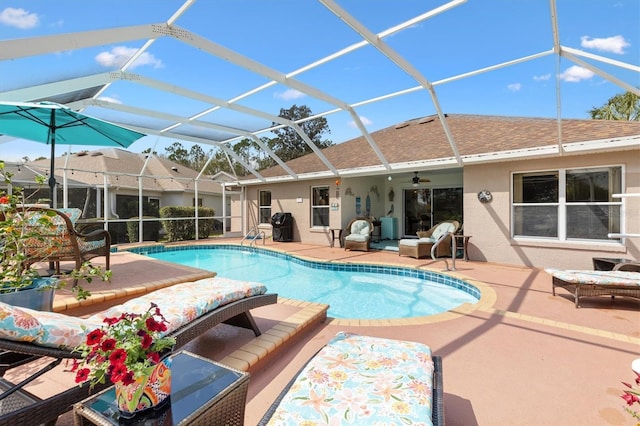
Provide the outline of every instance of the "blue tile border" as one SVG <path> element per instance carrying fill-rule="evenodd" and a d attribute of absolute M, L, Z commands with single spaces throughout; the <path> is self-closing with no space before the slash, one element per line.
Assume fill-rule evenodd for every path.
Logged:
<path fill-rule="evenodd" d="M 264 255 L 286 260 L 309 268 L 351 272 L 379 273 L 420 279 L 446 285 L 462 291 L 480 300 L 482 292 L 476 287 L 460 279 L 440 273 L 404 267 L 353 263 L 341 263 L 329 261 L 317 261 L 302 259 L 292 255 L 255 247 L 240 246 L 231 244 L 212 244 L 208 245 L 190 245 L 172 247 L 168 248 L 162 245 L 133 248 L 122 250 L 143 255 L 173 251 L 223 249 L 227 250 L 256 252 Z"/>

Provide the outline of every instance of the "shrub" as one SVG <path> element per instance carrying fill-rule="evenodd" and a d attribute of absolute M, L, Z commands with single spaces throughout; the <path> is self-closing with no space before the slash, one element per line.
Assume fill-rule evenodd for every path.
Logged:
<path fill-rule="evenodd" d="M 164 219 L 169 219 L 176 218 L 176 220 L 164 220 L 162 223 L 168 239 L 170 242 L 187 240 L 191 240 L 195 239 L 195 207 L 168 206 L 160 208 L 160 217 Z M 198 234 L 199 238 L 208 238 L 214 229 L 215 219 L 198 219 Z M 211 208 L 199 207 L 199 217 L 210 217 L 215 215 L 215 210 Z M 177 219 L 179 218 L 191 218 L 189 219 Z"/>

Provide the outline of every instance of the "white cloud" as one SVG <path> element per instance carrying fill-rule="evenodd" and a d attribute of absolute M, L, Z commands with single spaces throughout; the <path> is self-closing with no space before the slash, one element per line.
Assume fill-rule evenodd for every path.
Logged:
<path fill-rule="evenodd" d="M 101 66 L 112 68 L 121 68 L 139 49 L 122 46 L 116 46 L 110 51 L 106 51 L 99 54 L 94 58 Z M 131 67 L 131 69 L 144 65 L 151 65 L 155 68 L 161 68 L 164 66 L 162 62 L 154 57 L 153 55 L 145 51 L 140 57 L 139 56 Z"/>
<path fill-rule="evenodd" d="M 37 14 L 27 12 L 27 11 L 21 8 L 17 9 L 13 8 L 5 8 L 0 14 L 0 23 L 5 25 L 22 29 L 28 29 L 36 27 L 39 23 L 39 19 Z"/>
<path fill-rule="evenodd" d="M 560 79 L 567 82 L 579 82 L 582 80 L 587 80 L 591 78 L 595 75 L 592 71 L 582 67 L 574 65 L 570 67 L 561 74 L 560 75 Z"/>
<path fill-rule="evenodd" d="M 631 46 L 621 35 L 605 38 L 591 38 L 588 36 L 581 36 L 581 46 L 585 48 L 594 49 L 599 51 L 608 52 L 619 54 L 624 54 L 624 48 Z"/>
<path fill-rule="evenodd" d="M 117 104 L 123 104 L 121 103 L 123 102 L 116 98 L 105 96 L 101 96 L 96 99 L 100 100 L 105 101 Z"/>
<path fill-rule="evenodd" d="M 359 116 L 360 120 L 364 126 L 368 126 L 374 123 L 366 117 L 364 116 Z M 358 127 L 354 121 L 349 121 L 348 124 L 351 127 L 358 128 Z"/>
<path fill-rule="evenodd" d="M 275 98 L 277 98 L 289 101 L 289 100 L 293 100 L 301 98 L 305 96 L 305 94 L 297 90 L 293 89 L 289 89 L 284 92 L 276 93 L 274 95 Z"/>
<path fill-rule="evenodd" d="M 508 84 L 507 87 L 509 91 L 515 92 L 520 90 L 522 86 L 521 83 L 511 83 L 513 84 Z"/>
<path fill-rule="evenodd" d="M 534 81 L 546 81 L 550 79 L 551 78 L 551 74 L 550 73 L 542 75 L 532 77 Z"/>

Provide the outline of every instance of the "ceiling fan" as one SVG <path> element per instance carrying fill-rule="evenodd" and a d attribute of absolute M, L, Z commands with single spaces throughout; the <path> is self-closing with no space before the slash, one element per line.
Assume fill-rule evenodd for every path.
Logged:
<path fill-rule="evenodd" d="M 426 178 L 422 178 L 418 177 L 418 172 L 414 172 L 414 176 L 412 179 L 412 186 L 416 187 L 419 186 L 420 183 L 426 183 L 430 182 L 430 180 Z"/>

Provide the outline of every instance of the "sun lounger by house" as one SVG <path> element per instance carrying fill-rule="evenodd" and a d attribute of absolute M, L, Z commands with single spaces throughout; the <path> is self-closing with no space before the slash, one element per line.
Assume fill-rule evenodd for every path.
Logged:
<path fill-rule="evenodd" d="M 53 362 L 28 379 L 33 379 L 59 364 L 64 359 L 79 358 L 80 354 L 71 350 L 86 338 L 82 326 L 88 327 L 89 331 L 102 325 L 102 318 L 118 316 L 124 312 L 144 312 L 152 301 L 157 304 L 168 321 L 168 334 L 177 338 L 176 349 L 182 346 L 218 324 L 227 323 L 251 329 L 258 336 L 260 332 L 250 312 L 251 309 L 277 302 L 277 294 L 267 294 L 265 285 L 216 277 L 171 286 L 149 293 L 116 306 L 85 319 L 52 312 L 35 311 L 0 303 L 0 350 L 53 358 Z M 54 424 L 58 416 L 70 410 L 74 404 L 107 386 L 97 386 L 90 392 L 88 385 L 76 386 L 42 401 L 21 389 L 27 383 L 19 383 L 12 395 L 0 401 L 0 425 L 15 426 L 47 423 Z M 0 378 L 0 391 L 4 392 L 14 384 Z M 0 375 L 4 375 L 6 369 L 0 369 Z M 6 402 L 11 400 L 12 406 Z"/>
<path fill-rule="evenodd" d="M 618 296 L 622 296 L 640 299 L 640 272 L 636 272 L 617 270 L 609 271 L 569 270 L 545 269 L 552 277 L 552 290 L 554 297 L 556 287 L 561 287 L 574 295 L 575 307 L 579 307 L 580 297 L 587 297 L 607 295 L 613 297 Z"/>
<path fill-rule="evenodd" d="M 441 358 L 432 355 L 429 347 L 421 343 L 372 337 L 346 333 L 339 333 L 308 362 L 287 385 L 258 424 L 276 426 L 307 424 L 405 424 L 444 425 L 444 417 Z"/>

